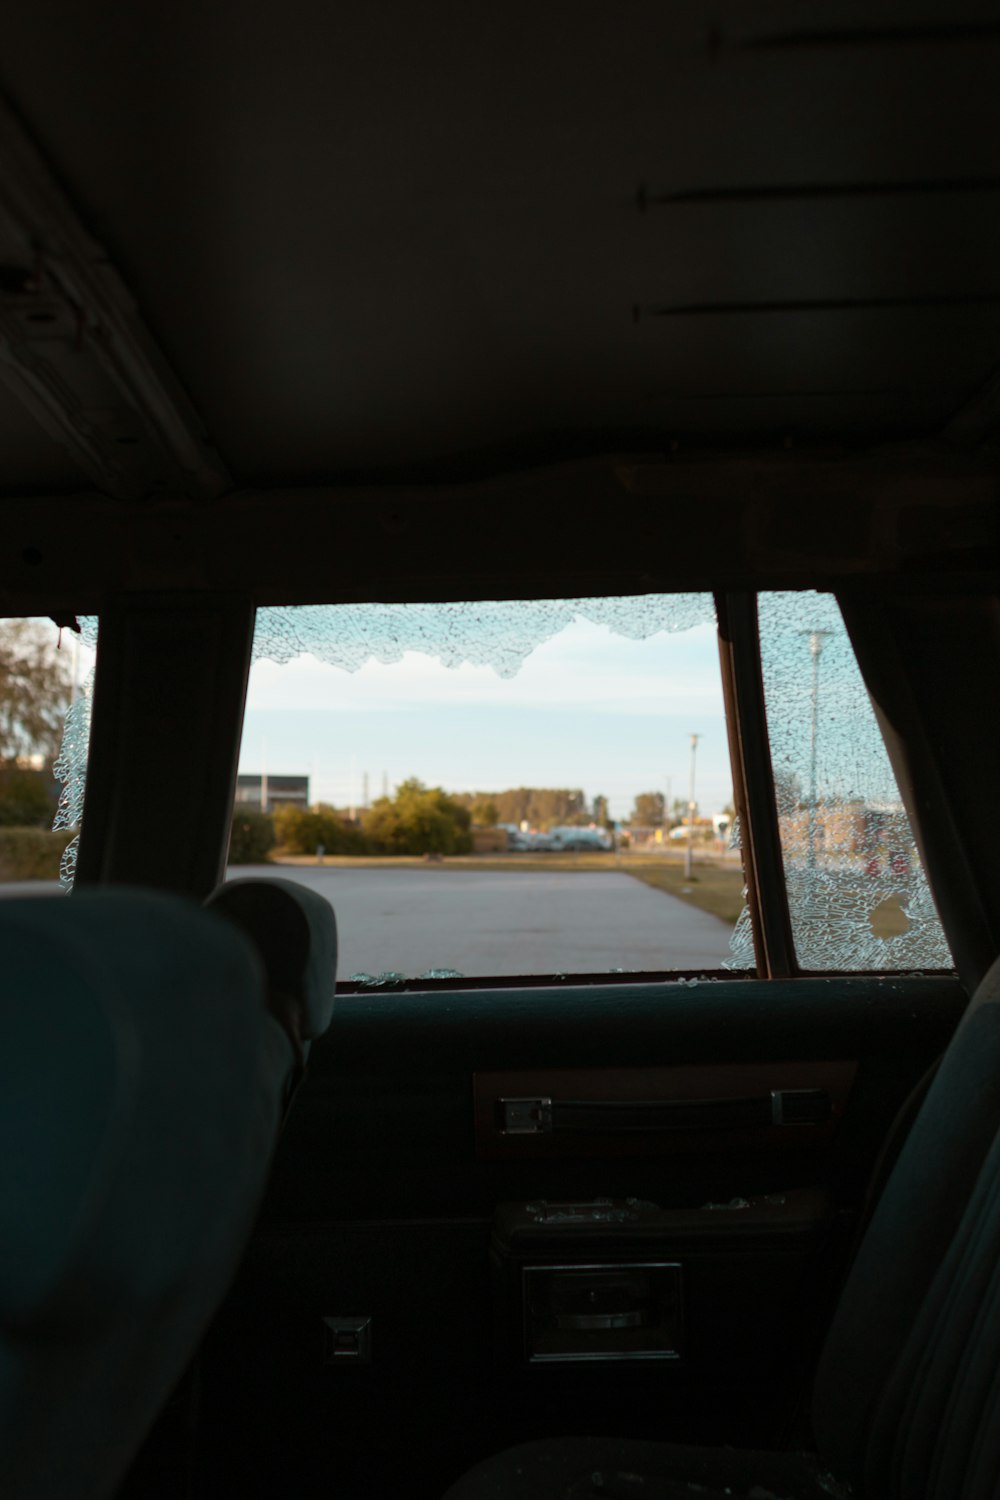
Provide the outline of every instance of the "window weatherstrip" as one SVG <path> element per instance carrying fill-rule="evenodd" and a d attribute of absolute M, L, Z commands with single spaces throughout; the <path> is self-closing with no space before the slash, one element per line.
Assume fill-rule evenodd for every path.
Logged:
<path fill-rule="evenodd" d="M 790 921 L 764 700 L 755 595 L 743 592 L 717 595 L 720 662 L 734 785 L 734 799 L 739 822 L 748 900 L 759 975 L 763 978 L 784 978 L 798 973 Z"/>

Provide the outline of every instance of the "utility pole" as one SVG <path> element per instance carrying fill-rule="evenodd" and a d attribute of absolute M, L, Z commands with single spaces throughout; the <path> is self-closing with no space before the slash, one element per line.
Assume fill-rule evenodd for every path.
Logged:
<path fill-rule="evenodd" d="M 688 816 L 688 835 L 685 866 L 685 878 L 690 881 L 693 871 L 693 845 L 695 810 L 696 806 L 695 797 L 695 786 L 696 752 L 700 735 L 692 734 L 690 738 L 690 770 Z"/>
<path fill-rule="evenodd" d="M 363 782 L 362 805 L 363 809 L 367 810 L 370 804 L 369 789 L 369 774 L 367 770 L 363 773 Z"/>
<path fill-rule="evenodd" d="M 266 767 L 266 740 L 262 738 L 261 745 L 261 813 L 267 813 L 268 791 L 268 783 Z"/>

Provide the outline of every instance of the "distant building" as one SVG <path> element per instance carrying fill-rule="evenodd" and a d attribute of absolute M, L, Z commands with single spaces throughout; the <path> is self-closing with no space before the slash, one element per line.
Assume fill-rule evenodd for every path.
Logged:
<path fill-rule="evenodd" d="M 809 807 L 801 805 L 793 811 L 779 814 L 782 843 L 786 851 L 807 849 L 814 831 L 817 852 L 832 855 L 871 857 L 912 846 L 912 835 L 904 808 L 900 802 L 863 802 L 860 798 L 849 801 L 818 801 L 811 820 Z"/>
<path fill-rule="evenodd" d="M 278 806 L 291 805 L 307 808 L 309 804 L 309 777 L 294 775 L 266 775 L 238 774 L 234 801 L 237 807 L 258 811 L 273 812 Z M 266 782 L 266 805 L 262 805 L 263 782 Z"/>

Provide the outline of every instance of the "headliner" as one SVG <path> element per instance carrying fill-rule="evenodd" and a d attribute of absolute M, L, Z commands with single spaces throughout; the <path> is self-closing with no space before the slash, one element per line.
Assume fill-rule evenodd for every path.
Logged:
<path fill-rule="evenodd" d="M 457 475 L 598 452 L 897 441 L 946 435 L 976 442 L 994 427 L 991 374 L 1000 362 L 1000 31 L 995 5 L 887 4 L 680 3 L 331 6 L 318 0 L 146 0 L 7 0 L 0 84 L 98 258 L 108 256 L 142 316 L 131 325 L 191 432 L 205 426 L 205 472 L 136 463 L 122 493 Z M 64 490 L 84 475 L 112 494 L 118 481 L 25 401 L 24 371 L 10 369 L 0 400 L 4 489 Z M 59 376 L 94 422 L 114 407 L 96 363 L 66 329 Z M 30 333 L 30 353 L 55 358 L 58 328 Z"/>

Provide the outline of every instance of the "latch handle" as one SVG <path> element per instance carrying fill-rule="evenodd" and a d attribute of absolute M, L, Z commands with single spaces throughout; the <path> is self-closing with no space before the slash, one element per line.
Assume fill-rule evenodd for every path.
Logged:
<path fill-rule="evenodd" d="M 668 1131 L 721 1130 L 824 1123 L 832 1117 L 832 1102 L 826 1089 L 802 1089 L 773 1091 L 757 1096 L 687 1100 L 626 1101 L 618 1100 L 554 1100 L 546 1095 L 529 1098 L 502 1098 L 497 1101 L 498 1126 L 506 1135 L 531 1135 L 569 1132 L 582 1133 L 655 1133 Z"/>

